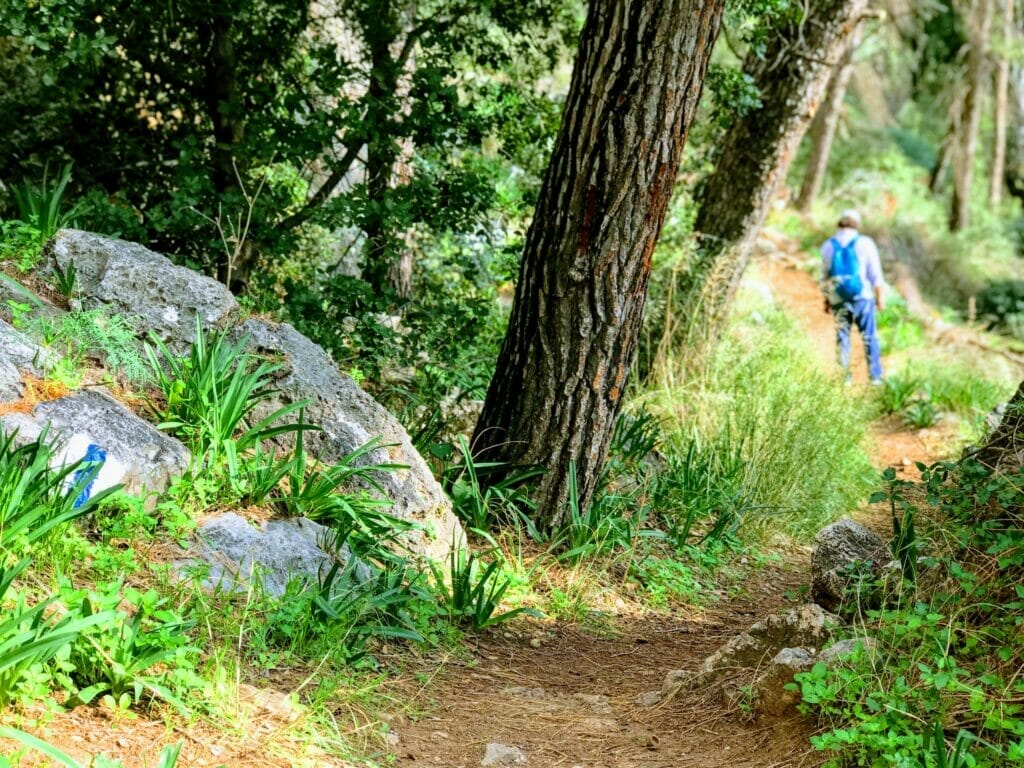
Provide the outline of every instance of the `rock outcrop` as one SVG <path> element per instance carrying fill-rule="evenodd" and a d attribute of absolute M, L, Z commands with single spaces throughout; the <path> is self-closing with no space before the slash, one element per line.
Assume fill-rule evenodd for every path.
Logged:
<path fill-rule="evenodd" d="M 205 521 L 198 529 L 195 543 L 188 552 L 189 559 L 177 562 L 178 572 L 184 572 L 193 566 L 205 563 L 208 567 L 203 586 L 230 591 L 245 591 L 252 577 L 257 575 L 267 595 L 282 596 L 289 582 L 298 578 L 310 585 L 317 585 L 336 562 L 346 563 L 351 554 L 345 548 L 337 558 L 327 552 L 330 531 L 322 525 L 304 518 L 272 520 L 258 525 L 230 511 Z M 363 581 L 371 575 L 365 565 L 358 564 L 357 575 Z"/>
<path fill-rule="evenodd" d="M 304 415 L 307 422 L 321 427 L 323 431 L 307 433 L 305 439 L 308 449 L 324 461 L 335 462 L 376 438 L 381 446 L 363 456 L 363 463 L 401 465 L 395 470 L 375 472 L 373 478 L 393 504 L 390 514 L 418 525 L 419 529 L 407 535 L 405 542 L 414 553 L 435 560 L 444 560 L 453 546 L 462 546 L 463 536 L 461 526 L 452 511 L 451 502 L 412 443 L 408 434 L 398 421 L 349 377 L 340 372 L 324 350 L 289 325 L 253 319 L 242 323 L 235 332 L 248 338 L 251 351 L 281 361 L 275 385 L 278 391 L 275 399 L 263 404 L 261 415 L 267 415 L 284 404 L 308 400 Z"/>
<path fill-rule="evenodd" d="M 844 518 L 822 529 L 816 537 L 812 558 L 811 597 L 827 610 L 836 611 L 846 602 L 851 601 L 862 607 L 876 607 L 879 599 L 878 583 L 887 573 L 898 568 L 884 540 L 870 530 L 848 518 Z"/>
<path fill-rule="evenodd" d="M 48 356 L 45 351 L 4 321 L 0 319 L 0 402 L 14 401 L 22 396 L 22 380 L 23 374 L 38 376 L 42 375 L 42 369 Z"/>
<path fill-rule="evenodd" d="M 180 442 L 156 429 L 109 396 L 93 391 L 80 391 L 59 399 L 38 404 L 31 413 L 10 413 L 0 416 L 0 426 L 7 432 L 17 430 L 19 440 L 26 441 L 36 440 L 47 428 L 47 439 L 54 443 L 56 464 L 64 464 L 83 459 L 89 445 L 97 445 L 106 455 L 106 462 L 92 490 L 96 492 L 120 483 L 127 493 L 142 495 L 162 492 L 177 477 L 186 471 L 190 462 L 190 453 Z"/>
<path fill-rule="evenodd" d="M 173 350 L 180 352 L 186 350 L 195 337 L 197 322 L 205 329 L 227 325 L 238 315 L 238 305 L 232 294 L 220 283 L 193 270 L 175 265 L 167 258 L 138 244 L 73 229 L 59 230 L 46 246 L 44 256 L 49 267 L 57 266 L 64 272 L 73 261 L 76 278 L 74 298 L 85 308 L 106 306 L 123 315 L 144 339 L 152 331 Z"/>
<path fill-rule="evenodd" d="M 757 669 L 766 664 L 785 648 L 817 648 L 828 640 L 840 622 L 839 618 L 823 610 L 819 605 L 807 604 L 771 615 L 751 626 L 748 631 L 735 636 L 705 660 L 697 670 L 675 670 L 666 675 L 658 701 L 670 700 L 680 691 L 711 685 L 728 673 L 743 669 Z M 652 701 L 653 697 L 645 697 L 644 701 Z"/>

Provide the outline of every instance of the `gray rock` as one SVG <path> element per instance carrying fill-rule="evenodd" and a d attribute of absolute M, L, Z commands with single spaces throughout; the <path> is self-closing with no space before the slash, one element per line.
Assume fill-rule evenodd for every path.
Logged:
<path fill-rule="evenodd" d="M 76 297 L 86 309 L 109 305 L 132 322 L 141 337 L 152 331 L 178 353 L 186 350 L 195 336 L 197 321 L 206 329 L 224 325 L 237 315 L 238 305 L 231 293 L 221 284 L 188 268 L 175 266 L 169 259 L 138 244 L 77 230 L 65 229 L 58 232 L 44 248 L 45 263 L 66 270 L 69 262 L 74 261 L 76 276 Z"/>
<path fill-rule="evenodd" d="M 814 600 L 828 610 L 836 610 L 848 600 L 854 601 L 857 606 L 874 607 L 878 605 L 878 592 L 876 588 L 879 579 L 896 564 L 883 538 L 847 517 L 822 529 L 816 537 L 812 558 L 812 574 L 811 593 Z"/>
<path fill-rule="evenodd" d="M 176 564 L 180 573 L 197 564 L 209 564 L 209 572 L 203 586 L 231 591 L 245 591 L 253 575 L 257 573 L 267 594 L 279 596 L 284 594 L 290 580 L 297 578 L 316 585 L 338 560 L 324 549 L 330 533 L 327 528 L 305 518 L 272 520 L 257 526 L 236 513 L 228 512 L 205 521 L 196 532 L 196 544 L 188 550 L 191 558 Z M 369 572 L 365 565 L 359 564 L 357 574 L 360 579 L 369 578 Z M 345 562 L 349 552 L 344 548 L 340 559 Z"/>
<path fill-rule="evenodd" d="M 324 350 L 290 326 L 254 319 L 240 325 L 236 333 L 249 337 L 251 350 L 282 362 L 275 385 L 279 391 L 276 400 L 262 405 L 262 416 L 286 403 L 309 400 L 304 416 L 307 422 L 322 427 L 322 432 L 307 433 L 306 446 L 323 461 L 336 462 L 372 440 L 379 439 L 381 446 L 363 457 L 362 464 L 398 464 L 403 468 L 373 473 L 373 477 L 393 504 L 390 514 L 416 524 L 421 528 L 409 534 L 405 543 L 413 553 L 435 560 L 444 561 L 453 546 L 463 546 L 464 538 L 460 524 L 453 514 L 450 501 L 398 421 L 349 377 L 341 373 Z"/>
<path fill-rule="evenodd" d="M 826 648 L 819 653 L 816 660 L 825 664 L 830 667 L 839 666 L 856 654 L 862 653 L 873 657 L 877 652 L 877 642 L 872 637 L 860 637 L 841 640 Z"/>
<path fill-rule="evenodd" d="M 82 459 L 89 444 L 94 444 L 106 451 L 106 461 L 93 487 L 94 492 L 121 483 L 128 494 L 158 493 L 166 489 L 174 479 L 186 471 L 190 462 L 190 453 L 181 443 L 157 430 L 111 397 L 95 391 L 83 390 L 62 398 L 37 405 L 31 414 L 13 413 L 0 417 L 0 425 L 5 431 L 18 430 L 20 440 L 29 441 L 36 439 L 49 424 L 48 439 L 54 442 L 56 462 L 62 464 Z"/>
<path fill-rule="evenodd" d="M 785 713 L 799 701 L 802 695 L 797 691 L 786 690 L 786 686 L 792 682 L 795 674 L 810 669 L 815 662 L 814 651 L 799 647 L 797 648 L 784 648 L 773 658 L 764 671 L 760 673 L 753 683 L 754 697 L 754 709 L 760 714 L 780 715 Z"/>
<path fill-rule="evenodd" d="M 22 374 L 26 373 L 36 376 L 41 376 L 43 367 L 48 359 L 47 353 L 18 331 L 0 319 L 0 402 L 18 400 L 22 394 Z"/>
<path fill-rule="evenodd" d="M 679 692 L 712 684 L 730 672 L 745 668 L 756 669 L 784 649 L 795 647 L 818 647 L 830 638 L 834 627 L 841 623 L 838 618 L 814 604 L 806 604 L 770 616 L 752 625 L 748 631 L 735 636 L 705 660 L 696 671 L 674 670 L 667 674 L 662 686 L 661 699 L 667 701 Z"/>
<path fill-rule="evenodd" d="M 479 765 L 483 766 L 525 765 L 528 761 L 526 755 L 520 748 L 492 742 L 487 744 L 485 750 L 485 754 Z"/>

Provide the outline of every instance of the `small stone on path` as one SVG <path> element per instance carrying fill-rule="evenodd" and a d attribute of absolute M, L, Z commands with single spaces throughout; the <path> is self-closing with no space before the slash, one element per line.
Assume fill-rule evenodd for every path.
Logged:
<path fill-rule="evenodd" d="M 482 766 L 524 765 L 528 762 L 525 754 L 520 748 L 493 742 L 486 745 L 485 754 L 480 764 Z"/>

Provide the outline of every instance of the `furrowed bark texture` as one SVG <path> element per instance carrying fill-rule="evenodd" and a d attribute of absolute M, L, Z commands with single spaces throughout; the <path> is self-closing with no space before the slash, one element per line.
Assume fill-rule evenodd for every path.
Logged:
<path fill-rule="evenodd" d="M 867 0 L 809 0 L 806 18 L 777 29 L 769 41 L 763 59 L 750 54 L 744 64 L 744 71 L 752 76 L 760 91 L 762 106 L 746 114 L 731 125 L 722 143 L 716 168 L 697 194 L 699 208 L 695 225 L 700 250 L 691 267 L 681 275 L 679 314 L 688 346 L 699 351 L 692 359 L 698 362 L 713 347 L 749 258 L 751 247 L 802 137 L 819 106 L 831 75 L 845 52 L 849 40 L 867 7 Z"/>
<path fill-rule="evenodd" d="M 1013 396 L 1008 402 L 1003 419 L 982 448 L 973 454 L 973 458 L 982 464 L 992 469 L 1008 469 L 1013 472 L 1024 466 L 1024 381 Z"/>
<path fill-rule="evenodd" d="M 950 217 L 950 230 L 955 231 L 966 229 L 970 222 L 970 200 L 973 181 L 973 169 L 985 93 L 988 89 L 988 40 L 990 32 L 993 4 L 991 0 L 978 0 L 972 6 L 969 22 L 972 28 L 967 65 L 968 88 L 965 100 L 964 117 L 953 163 L 953 190 Z"/>
<path fill-rule="evenodd" d="M 831 75 L 824 101 L 812 122 L 810 130 L 811 148 L 808 164 L 796 205 L 799 210 L 806 212 L 810 210 L 819 192 L 827 168 L 833 142 L 839 122 L 848 86 L 853 70 L 853 55 L 860 42 L 862 25 L 858 25 L 848 40 L 844 53 L 837 68 Z"/>
<path fill-rule="evenodd" d="M 638 336 L 654 247 L 662 226 L 688 130 L 699 99 L 709 57 L 718 33 L 724 0 L 620 0 L 614 3 L 591 2 L 559 133 L 527 239 L 508 330 L 474 437 L 474 448 L 482 458 L 545 468 L 537 493 L 537 519 L 544 524 L 558 524 L 569 492 L 569 466 L 575 462 L 580 509 L 588 507 L 605 460 Z"/>

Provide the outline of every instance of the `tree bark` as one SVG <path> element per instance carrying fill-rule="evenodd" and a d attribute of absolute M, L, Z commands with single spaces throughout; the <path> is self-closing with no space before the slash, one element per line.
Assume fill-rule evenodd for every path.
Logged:
<path fill-rule="evenodd" d="M 1004 176 L 1009 193 L 1024 202 L 1024 65 L 1015 62 L 1011 65 L 1010 72 L 1009 99 L 1010 127 L 1007 138 L 1007 157 Z"/>
<path fill-rule="evenodd" d="M 560 129 L 527 238 L 508 331 L 474 436 L 474 447 L 484 460 L 543 467 L 536 498 L 539 524 L 556 526 L 563 516 L 574 465 L 580 510 L 589 507 L 601 474 L 637 342 L 654 249 L 673 188 L 688 130 L 700 97 L 708 60 L 719 30 L 724 0 L 622 0 L 614 3 L 590 2 Z"/>
<path fill-rule="evenodd" d="M 845 51 L 836 69 L 831 76 L 824 101 L 813 121 L 810 128 L 811 150 L 807 168 L 796 204 L 797 210 L 809 212 L 819 192 L 827 168 L 832 146 L 853 68 L 853 55 L 860 42 L 862 26 L 858 24 L 848 41 Z"/>
<path fill-rule="evenodd" d="M 241 169 L 236 168 L 235 148 L 245 137 L 245 122 L 231 17 L 223 12 L 213 16 L 205 30 L 208 41 L 208 60 L 204 85 L 204 98 L 208 115 L 212 123 L 214 143 L 211 172 L 214 189 L 220 199 L 236 196 L 240 205 L 244 202 L 238 179 Z M 224 253 L 217 258 L 217 278 L 226 285 L 236 278 L 245 276 L 249 264 L 232 261 L 231 255 Z M 244 256 L 251 256 L 251 249 L 244 249 Z"/>
<path fill-rule="evenodd" d="M 364 124 L 377 128 L 367 133 L 366 185 L 369 204 L 363 227 L 366 236 L 364 278 L 380 294 L 394 292 L 389 277 L 394 259 L 394 234 L 387 215 L 386 199 L 392 186 L 392 179 L 398 155 L 398 145 L 394 135 L 394 120 L 398 112 L 397 93 L 402 67 L 391 54 L 402 30 L 391 0 L 382 0 L 369 18 L 364 20 L 371 65 L 366 101 L 368 109 Z"/>
<path fill-rule="evenodd" d="M 1005 412 L 999 425 L 989 437 L 985 445 L 971 455 L 976 461 L 993 470 L 1007 468 L 1014 472 L 1024 466 L 1024 383 L 1023 381 L 1006 405 Z"/>
<path fill-rule="evenodd" d="M 1004 179 L 1007 137 L 1008 103 L 1010 65 L 1008 54 L 1015 38 L 1014 31 L 1014 0 L 1003 0 L 1001 41 L 1002 45 L 998 56 L 996 73 L 994 126 L 995 130 L 993 153 L 990 177 L 989 199 L 990 205 L 995 206 L 1000 204 L 1005 183 Z"/>
<path fill-rule="evenodd" d="M 972 27 L 967 66 L 968 88 L 965 99 L 964 114 L 953 163 L 953 191 L 950 215 L 950 231 L 962 231 L 970 225 L 970 199 L 973 180 L 973 170 L 982 110 L 988 79 L 988 56 L 987 51 L 992 15 L 992 0 L 977 0 L 968 17 Z"/>
<path fill-rule="evenodd" d="M 685 343 L 695 365 L 714 347 L 750 255 L 751 247 L 798 145 L 820 103 L 826 86 L 867 6 L 867 0 L 811 0 L 805 7 L 807 15 L 776 30 L 768 41 L 763 59 L 750 54 L 743 67 L 760 89 L 762 105 L 732 124 L 722 142 L 717 165 L 698 193 L 695 228 L 699 251 L 691 267 L 681 277 L 676 313 L 681 319 L 682 338 L 674 343 Z"/>

